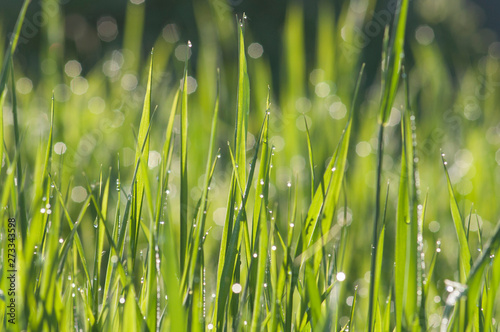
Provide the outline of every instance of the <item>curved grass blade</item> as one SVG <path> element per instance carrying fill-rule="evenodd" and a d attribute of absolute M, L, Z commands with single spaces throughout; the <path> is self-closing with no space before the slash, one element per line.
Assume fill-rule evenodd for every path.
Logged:
<path fill-rule="evenodd" d="M 473 324 L 473 318 L 475 313 L 478 309 L 477 303 L 481 292 L 482 286 L 481 288 L 485 268 L 491 263 L 492 263 L 494 267 L 492 271 L 494 274 L 498 272 L 498 266 L 500 265 L 497 261 L 500 259 L 495 254 L 500 247 L 500 223 L 498 223 L 492 236 L 485 245 L 481 255 L 474 263 L 467 281 L 468 290 L 467 315 L 469 319 L 469 324 L 468 328 L 471 328 L 470 324 Z M 495 297 L 495 293 L 493 291 L 489 296 Z M 497 283 L 495 287 L 499 287 Z M 491 262 L 492 258 L 494 262 Z"/>

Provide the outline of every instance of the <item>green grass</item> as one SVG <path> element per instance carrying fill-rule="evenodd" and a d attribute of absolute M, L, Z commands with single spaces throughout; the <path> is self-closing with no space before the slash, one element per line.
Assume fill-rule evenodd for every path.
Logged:
<path fill-rule="evenodd" d="M 16 47 L 29 1 L 25 1 L 3 60 L 0 79 L 0 113 L 3 162 L 0 176 L 1 222 L 0 317 L 6 331 L 186 331 L 265 331 L 418 331 L 497 331 L 499 327 L 500 242 L 499 171 L 498 87 L 493 86 L 498 76 L 493 69 L 482 76 L 489 92 L 483 100 L 475 94 L 476 76 L 482 74 L 474 67 L 456 67 L 457 77 L 436 72 L 447 59 L 434 42 L 425 46 L 415 40 L 405 20 L 412 3 L 403 0 L 391 26 L 386 27 L 381 46 L 382 59 L 373 84 L 367 77 L 363 48 L 355 48 L 356 32 L 369 17 L 359 17 L 347 7 L 335 14 L 332 6 L 320 1 L 315 68 L 307 69 L 302 9 L 296 2 L 287 7 L 280 95 L 272 88 L 270 66 L 266 57 L 251 58 L 246 55 L 252 38 L 247 28 L 253 22 L 197 3 L 196 16 L 212 34 L 200 29 L 201 44 L 185 47 L 199 50 L 195 67 L 192 58 L 175 59 L 175 46 L 159 37 L 148 59 L 140 59 L 142 25 L 146 23 L 144 5 L 128 4 L 123 50 L 107 55 L 83 77 L 71 78 L 59 63 L 52 74 L 41 74 L 27 93 L 18 79 L 31 76 L 16 60 Z M 7 306 L 10 302 L 7 257 L 9 247 L 7 219 L 16 217 L 16 324 L 8 323 Z M 112 75 L 101 70 L 117 58 L 124 58 L 119 71 Z M 481 58 L 481 64 L 495 69 L 500 59 L 491 55 Z M 56 20 L 40 32 L 47 38 L 60 28 Z M 127 74 L 139 80 L 137 87 L 126 90 Z M 482 111 L 475 120 L 467 111 L 476 106 Z M 78 79 L 89 86 L 82 94 L 77 90 Z M 213 50 L 230 50 L 231 57 L 222 57 Z M 412 52 L 415 62 L 406 62 L 404 52 Z M 191 92 L 193 79 L 197 80 L 196 92 Z"/>

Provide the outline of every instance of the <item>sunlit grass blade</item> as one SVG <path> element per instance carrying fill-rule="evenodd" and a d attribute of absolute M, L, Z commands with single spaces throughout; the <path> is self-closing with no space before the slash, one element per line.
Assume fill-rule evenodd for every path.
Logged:
<path fill-rule="evenodd" d="M 238 61 L 239 65 L 238 70 L 238 83 L 237 104 L 235 138 L 235 155 L 238 168 L 239 177 L 242 183 L 246 183 L 246 142 L 248 122 L 248 118 L 250 106 L 250 89 L 245 50 L 244 33 L 244 21 L 240 20 L 238 23 Z"/>
<path fill-rule="evenodd" d="M 398 88 L 398 86 L 402 61 L 404 57 L 404 45 L 406 25 L 407 16 L 409 4 L 409 0 L 399 0 L 397 4 L 396 14 L 394 20 L 392 30 L 392 35 L 388 44 L 387 43 L 387 37 L 384 38 L 385 41 L 384 54 L 383 62 L 385 62 L 385 66 L 383 68 L 382 97 L 380 105 L 379 122 L 384 126 L 388 123 L 392 107 Z"/>
<path fill-rule="evenodd" d="M 496 227 L 492 236 L 485 245 L 481 255 L 474 263 L 471 269 L 470 274 L 468 277 L 467 284 L 468 289 L 467 294 L 468 299 L 467 304 L 468 329 L 469 330 L 474 322 L 473 319 L 475 313 L 478 309 L 477 302 L 480 297 L 482 287 L 481 287 L 485 269 L 489 264 L 493 264 L 494 267 L 492 271 L 493 274 L 498 273 L 498 263 L 495 263 L 500 259 L 495 254 L 500 246 L 500 222 Z M 489 295 L 495 297 L 495 293 L 494 292 Z M 497 283 L 495 287 L 499 287 Z M 494 262 L 491 262 L 492 258 Z"/>
<path fill-rule="evenodd" d="M 19 210 L 18 210 L 20 230 L 22 243 L 26 243 L 28 224 L 27 212 L 25 200 L 25 195 L 24 184 L 22 180 L 24 172 L 23 167 L 22 169 L 21 155 L 19 155 L 16 165 L 17 167 L 17 179 L 17 195 Z M 19 123 L 18 116 L 18 112 L 16 92 L 14 76 L 14 69 L 13 64 L 14 63 L 10 62 L 11 68 L 11 94 L 12 110 L 14 130 L 15 143 L 17 148 L 21 148 L 21 136 Z M 51 117 L 53 120 L 53 111 Z"/>
<path fill-rule="evenodd" d="M 7 90 L 3 90 L 3 91 L 0 95 L 0 157 L 2 160 L 0 160 L 0 172 L 3 168 L 2 162 L 3 158 L 4 150 L 4 135 L 3 110 L 3 106 L 5 101 L 6 95 Z"/>
<path fill-rule="evenodd" d="M 9 64 L 10 64 L 14 53 L 16 50 L 24 20 L 26 15 L 27 8 L 31 1 L 32 0 L 25 0 L 19 13 L 11 38 L 8 48 L 3 59 L 3 63 L 2 68 L 0 74 L 0 95 L 3 94 L 6 84 L 8 77 L 8 73 L 10 68 Z"/>
<path fill-rule="evenodd" d="M 260 146 L 262 142 L 262 138 L 263 128 L 260 129 L 259 138 L 255 145 L 255 150 L 246 184 L 245 192 L 242 196 L 241 203 L 238 207 L 238 213 L 234 222 L 234 226 L 229 236 L 229 240 L 226 247 L 227 248 L 224 260 L 221 275 L 218 281 L 218 296 L 216 312 L 216 328 L 222 328 L 225 311 L 224 310 L 226 303 L 228 300 L 229 292 L 235 268 L 237 254 L 240 249 L 239 247 L 241 243 L 241 225 L 246 217 L 245 208 L 252 182 Z"/>
<path fill-rule="evenodd" d="M 151 56 L 151 62 L 149 68 L 149 73 L 140 124 L 139 129 L 135 154 L 135 164 L 141 162 L 147 164 L 149 156 L 149 140 L 150 142 L 149 132 L 151 117 L 151 95 L 152 83 L 153 59 Z M 134 194 L 132 195 L 133 203 L 133 207 L 132 222 L 130 226 L 131 248 L 131 265 L 134 265 L 135 258 L 137 247 L 137 241 L 140 224 L 139 222 L 142 210 L 145 183 L 146 179 L 143 171 L 139 171 L 133 185 L 133 190 Z M 133 268 L 133 266 L 129 266 L 129 268 Z"/>
<path fill-rule="evenodd" d="M 179 101 L 180 89 L 178 89 L 174 97 L 172 104 L 168 122 L 166 132 L 166 140 L 164 144 L 163 151 L 163 157 L 164 159 L 168 157 L 172 144 L 172 136 L 174 124 L 175 117 L 177 110 Z M 164 164 L 167 166 L 167 163 Z"/>
<path fill-rule="evenodd" d="M 186 57 L 183 79 L 181 97 L 181 127 L 180 131 L 181 135 L 181 149 L 180 168 L 181 172 L 180 205 L 180 269 L 183 270 L 186 263 L 186 256 L 188 236 L 187 232 L 188 220 L 188 185 L 187 162 L 188 123 L 188 62 Z M 187 45 L 191 45 L 190 41 Z"/>
<path fill-rule="evenodd" d="M 266 272 L 268 256 L 268 246 L 269 238 L 267 221 L 265 217 L 267 214 L 265 205 L 261 205 L 261 216 L 262 218 L 259 223 L 258 240 L 258 252 L 255 247 L 254 251 L 257 251 L 257 258 L 252 261 L 257 263 L 257 275 L 254 286 L 255 296 L 253 308 L 251 325 L 250 330 L 254 332 L 261 330 L 260 319 L 264 294 L 263 295 L 265 272 Z"/>
<path fill-rule="evenodd" d="M 460 251 L 459 260 L 460 264 L 459 269 L 460 282 L 464 284 L 469 274 L 471 266 L 471 256 L 469 247 L 465 232 L 464 226 L 457 202 L 454 193 L 447 167 L 447 163 L 444 158 L 444 153 L 442 159 L 443 164 L 447 181 L 450 204 L 451 215 L 453 220 L 456 232 L 458 239 Z"/>
<path fill-rule="evenodd" d="M 355 325 L 354 317 L 356 304 L 357 295 L 357 291 L 358 287 L 356 286 L 354 290 L 354 294 L 352 303 L 349 321 L 347 327 L 349 331 L 354 331 Z"/>
<path fill-rule="evenodd" d="M 241 20 L 237 19 L 238 39 L 238 74 L 237 97 L 237 102 L 236 119 L 234 149 L 238 177 L 243 187 L 246 183 L 247 179 L 246 145 L 248 126 L 248 119 L 250 108 L 250 85 L 245 48 L 244 27 L 246 16 L 244 13 Z M 247 219 L 245 215 L 242 221 L 242 225 L 243 239 L 245 247 L 245 257 L 247 266 L 251 259 L 251 255 L 250 251 L 251 245 Z M 241 195 L 236 195 L 236 205 L 241 205 Z"/>
<path fill-rule="evenodd" d="M 314 186 L 315 182 L 314 175 L 314 163 L 313 152 L 310 135 L 309 130 L 307 123 L 307 120 L 304 115 L 304 125 L 305 123 L 307 141 L 308 151 L 310 172 L 311 192 L 311 200 L 313 200 L 314 196 Z"/>
<path fill-rule="evenodd" d="M 382 322 L 379 303 L 378 299 L 379 297 L 379 292 L 381 277 L 385 238 L 386 220 L 387 207 L 389 195 L 389 183 L 387 186 L 386 195 L 383 213 L 382 220 L 382 224 L 381 228 L 377 242 L 377 247 L 375 265 L 375 269 L 372 271 L 375 275 L 373 279 L 373 299 L 370 299 L 370 304 L 372 303 L 377 307 L 370 307 L 371 310 L 377 311 L 370 315 L 372 319 L 370 326 L 374 327 L 377 326 L 381 326 Z M 377 315 L 378 319 L 375 319 Z M 380 330 L 379 328 L 374 330 Z"/>
<path fill-rule="evenodd" d="M 438 255 L 441 251 L 441 241 L 438 240 L 436 244 L 436 249 L 431 259 L 431 261 L 429 265 L 429 269 L 427 273 L 425 286 L 424 287 L 424 298 L 426 298 L 429 293 L 429 289 L 434 272 L 435 267 Z"/>
<path fill-rule="evenodd" d="M 211 135 L 208 148 L 208 152 L 205 170 L 205 175 L 202 194 L 200 199 L 196 220 L 193 231 L 194 234 L 191 243 L 189 243 L 186 261 L 181 282 L 181 288 L 183 292 L 188 288 L 190 292 L 196 292 L 197 298 L 193 296 L 194 306 L 202 305 L 199 301 L 201 298 L 203 284 L 200 280 L 199 276 L 202 271 L 204 265 L 203 260 L 203 243 L 205 231 L 206 216 L 208 207 L 208 196 L 212 179 L 214 174 L 216 164 L 219 158 L 214 156 L 216 141 L 219 107 L 219 89 L 218 89 L 215 102 L 211 130 Z M 191 317 L 195 328 L 205 318 L 201 315 L 195 316 Z M 217 83 L 220 84 L 219 77 Z"/>
<path fill-rule="evenodd" d="M 498 290 L 500 286 L 500 259 L 498 258 L 500 255 L 500 249 L 498 248 L 496 253 L 489 255 L 495 258 L 492 264 L 491 269 L 491 278 L 490 278 L 488 295 L 484 309 L 484 331 L 490 331 L 493 326 L 492 320 L 494 312 L 495 306 L 495 302 L 497 295 Z"/>
<path fill-rule="evenodd" d="M 348 120 L 336 151 L 326 169 L 321 182 L 315 193 L 307 214 L 304 227 L 307 233 L 304 239 L 304 245 L 308 247 L 322 235 L 327 233 L 330 228 L 337 202 L 340 192 L 346 166 L 347 155 L 349 147 L 350 136 L 352 124 L 352 118 L 364 69 L 364 65 L 362 65 L 358 77 Z M 317 260 L 321 260 L 321 256 L 317 256 Z"/>
<path fill-rule="evenodd" d="M 268 116 L 270 109 L 270 92 L 269 90 L 266 105 L 266 117 L 265 117 L 262 136 L 263 137 L 262 144 L 258 176 L 257 181 L 257 189 L 255 192 L 255 197 L 253 215 L 251 245 L 252 251 L 255 251 L 255 247 L 257 240 L 257 234 L 259 227 L 260 218 L 266 215 L 261 215 L 262 205 L 266 206 L 268 201 L 269 169 L 270 158 L 269 149 L 269 116 Z"/>
<path fill-rule="evenodd" d="M 385 332 L 389 332 L 392 330 L 390 329 L 391 323 L 391 317 L 392 297 L 392 292 L 390 291 L 388 296 L 387 299 L 385 309 L 383 315 L 383 331 Z"/>
<path fill-rule="evenodd" d="M 317 281 L 312 268 L 311 264 L 305 264 L 305 280 L 307 291 L 307 296 L 309 303 L 309 313 L 308 313 L 311 317 L 310 324 L 312 329 L 314 330 L 321 319 L 322 315 L 321 304 L 321 299 L 320 294 L 317 287 Z"/>
<path fill-rule="evenodd" d="M 407 269 L 408 264 L 407 249 L 409 245 L 407 241 L 411 221 L 409 195 L 408 159 L 406 149 L 407 144 L 406 140 L 404 120 L 402 120 L 401 128 L 403 139 L 403 145 L 401 157 L 401 170 L 398 197 L 396 224 L 395 257 L 395 301 L 396 323 L 396 330 L 401 332 L 403 321 L 407 326 L 406 314 L 403 309 L 405 304 L 406 297 Z"/>
<path fill-rule="evenodd" d="M 94 303 L 93 304 L 93 313 L 94 317 L 98 317 L 99 295 L 99 291 L 101 274 L 101 270 L 103 253 L 105 233 L 104 226 L 101 224 L 105 221 L 97 218 L 97 226 L 96 233 L 97 237 L 95 255 L 93 278 L 94 281 L 92 286 Z M 101 169 L 100 176 L 100 181 L 99 190 L 102 213 L 105 217 L 107 214 L 109 195 L 109 184 L 110 182 L 109 175 L 103 187 L 102 171 Z"/>

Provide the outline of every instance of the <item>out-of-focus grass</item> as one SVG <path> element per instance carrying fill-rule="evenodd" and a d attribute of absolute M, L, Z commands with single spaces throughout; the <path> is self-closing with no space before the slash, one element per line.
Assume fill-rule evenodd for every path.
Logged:
<path fill-rule="evenodd" d="M 95 67 L 82 70 L 81 64 L 54 50 L 53 45 L 63 42 L 60 12 L 41 31 L 44 41 L 40 75 L 33 75 L 17 63 L 14 43 L 3 51 L 0 89 L 2 117 L 1 215 L 17 218 L 17 325 L 9 325 L 4 314 L 8 301 L 5 257 L 7 250 L 6 223 L 2 222 L 2 251 L 0 317 L 8 330 L 243 330 L 412 330 L 493 331 L 498 329 L 498 297 L 500 228 L 496 226 L 499 213 L 500 128 L 498 114 L 498 42 L 481 48 L 485 55 L 473 54 L 471 65 L 464 66 L 458 49 L 448 50 L 431 14 L 414 29 L 406 24 L 405 11 L 392 18 L 383 41 L 384 25 L 376 20 L 385 4 L 368 1 L 364 4 L 335 6 L 320 1 L 318 9 L 316 61 L 311 71 L 306 62 L 303 10 L 298 2 L 287 7 L 283 38 L 282 75 L 279 95 L 272 87 L 269 58 L 246 28 L 253 20 L 233 17 L 210 2 L 194 4 L 201 38 L 200 45 L 158 37 L 150 57 L 140 59 L 144 4 L 128 4 L 122 48 L 106 55 Z M 374 83 L 363 75 L 364 58 L 383 59 Z M 410 14 L 432 5 L 403 1 Z M 381 41 L 384 54 L 367 53 L 367 44 Z M 365 27 L 377 23 L 381 32 L 370 38 Z M 465 12 L 458 4 L 449 4 L 455 14 Z M 189 56 L 192 50 L 197 49 L 196 65 Z M 20 13 L 21 23 L 28 0 Z M 3 31 L 0 40 L 8 40 Z"/>

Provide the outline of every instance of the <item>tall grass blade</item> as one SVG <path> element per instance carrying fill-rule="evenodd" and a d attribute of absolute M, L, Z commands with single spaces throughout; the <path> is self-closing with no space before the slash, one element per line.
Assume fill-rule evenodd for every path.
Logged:
<path fill-rule="evenodd" d="M 188 217 L 187 213 L 188 209 L 188 185 L 187 162 L 188 112 L 188 62 L 186 57 L 184 72 L 183 85 L 181 96 L 181 151 L 180 168 L 181 172 L 180 205 L 180 269 L 183 270 L 186 263 L 187 240 L 187 236 Z M 190 41 L 187 45 L 191 45 Z"/>
<path fill-rule="evenodd" d="M 464 226 L 457 202 L 454 193 L 447 167 L 447 163 L 444 158 L 444 154 L 442 154 L 442 161 L 446 176 L 449 196 L 451 213 L 459 243 L 459 274 L 461 283 L 465 283 L 469 274 L 471 266 L 471 256 L 469 247 L 465 232 Z"/>
<path fill-rule="evenodd" d="M 388 123 L 392 107 L 398 88 L 401 66 L 404 55 L 404 42 L 409 0 L 398 0 L 397 7 L 392 29 L 392 35 L 388 44 L 387 43 L 387 36 L 385 39 L 384 55 L 388 56 L 383 58 L 385 65 L 383 68 L 382 97 L 380 105 L 379 121 L 384 127 Z"/>
<path fill-rule="evenodd" d="M 3 63 L 2 68 L 0 74 L 0 95 L 2 95 L 5 88 L 8 77 L 8 73 L 10 68 L 9 65 L 16 50 L 24 20 L 26 15 L 27 8 L 31 1 L 32 0 L 24 0 L 23 4 L 17 19 L 10 41 L 8 48 L 3 59 Z"/>

